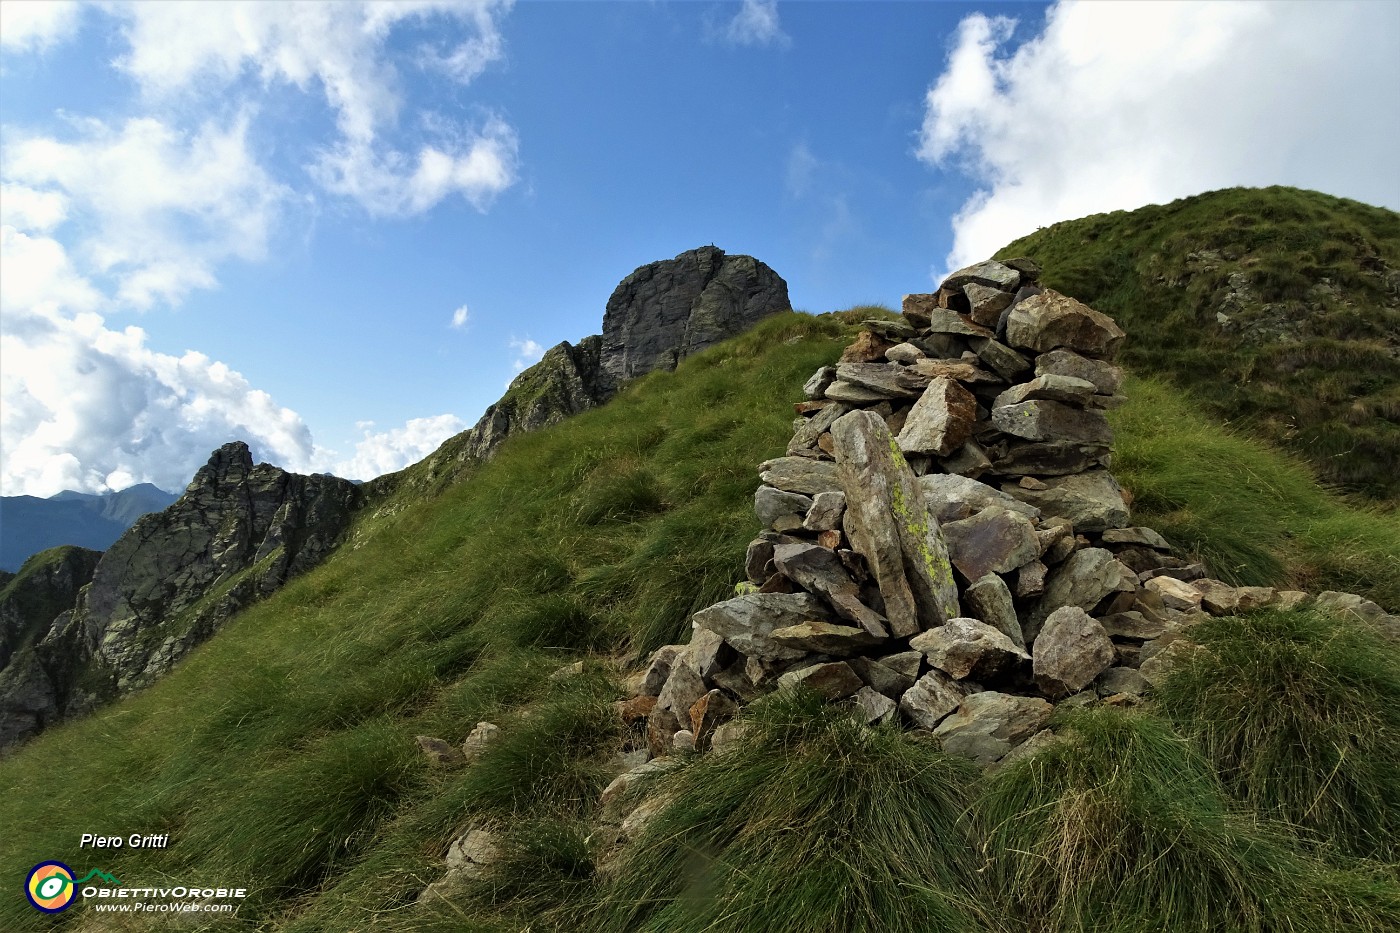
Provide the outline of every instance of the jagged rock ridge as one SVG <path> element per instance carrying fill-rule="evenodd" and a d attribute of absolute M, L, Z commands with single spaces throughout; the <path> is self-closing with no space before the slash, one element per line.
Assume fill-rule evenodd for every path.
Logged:
<path fill-rule="evenodd" d="M 145 515 L 102 556 L 73 609 L 58 616 L 28 652 L 20 652 L 0 674 L 0 712 L 10 744 L 62 718 L 80 714 L 153 681 L 197 645 L 208 639 L 239 609 L 272 593 L 290 578 L 318 564 L 340 541 L 362 499 L 359 487 L 347 480 L 325 475 L 303 476 L 266 464 L 254 464 L 247 444 L 235 442 L 219 447 L 176 502 L 162 512 Z"/>

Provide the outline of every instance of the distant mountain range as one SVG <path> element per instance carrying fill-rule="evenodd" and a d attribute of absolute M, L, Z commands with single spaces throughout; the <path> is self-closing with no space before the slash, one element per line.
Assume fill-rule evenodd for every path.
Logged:
<path fill-rule="evenodd" d="M 48 498 L 25 496 L 0 497 L 0 570 L 16 572 L 28 557 L 40 551 L 60 545 L 75 545 L 95 550 L 105 550 L 142 515 L 164 509 L 178 498 L 178 494 L 166 492 L 151 484 L 139 484 L 118 492 L 97 495 L 66 490 Z"/>

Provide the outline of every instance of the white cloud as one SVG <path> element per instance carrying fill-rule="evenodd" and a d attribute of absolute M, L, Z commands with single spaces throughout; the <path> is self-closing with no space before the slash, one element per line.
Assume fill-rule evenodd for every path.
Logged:
<path fill-rule="evenodd" d="M 130 119 L 118 129 L 94 119 L 75 121 L 76 138 L 68 142 L 47 136 L 14 134 L 5 148 L 6 203 L 19 190 L 19 225 L 41 230 L 67 219 L 81 222 L 75 232 L 78 256 L 91 268 L 114 279 L 119 301 L 143 309 L 159 301 L 175 304 L 191 289 L 214 287 L 216 265 L 229 258 L 262 259 L 266 253 L 270 232 L 287 189 L 271 180 L 247 147 L 248 119 L 245 114 L 224 127 L 210 121 L 191 134 L 152 118 Z"/>
<path fill-rule="evenodd" d="M 1050 223 L 1104 211 L 1128 209 L 1227 186 L 1295 185 L 1393 207 L 1400 205 L 1400 177 L 1378 155 L 1400 147 L 1400 109 L 1378 103 L 1377 89 L 1400 87 L 1400 61 L 1392 52 L 1400 38 L 1400 4 L 1117 3 L 1062 0 L 1048 11 L 1042 30 L 1013 51 L 1005 48 L 1017 23 L 976 14 L 963 19 L 944 70 L 928 92 L 918 155 L 934 165 L 960 168 L 981 186 L 954 217 L 954 246 L 946 261 L 949 269 L 984 258 L 1015 238 Z"/>
<path fill-rule="evenodd" d="M 100 315 L 87 310 L 68 316 L 55 287 L 33 292 L 13 289 L 6 274 L 2 295 L 6 327 L 0 335 L 0 397 L 0 447 L 5 452 L 0 471 L 0 493 L 48 496 L 64 489 L 98 492 L 147 481 L 169 490 L 181 490 L 213 449 L 236 437 L 248 441 L 256 456 L 294 470 L 308 470 L 317 456 L 308 428 L 296 413 L 280 405 L 227 365 L 190 350 L 177 357 L 150 349 L 142 328 L 109 329 Z M 5 227 L 0 261 L 10 270 L 42 250 L 61 257 L 61 248 L 54 241 L 34 240 Z"/>
<path fill-rule="evenodd" d="M 784 48 L 791 44 L 791 39 L 781 28 L 776 0 L 743 0 L 741 9 L 727 25 L 724 34 L 725 41 L 735 45 L 759 46 L 776 45 Z"/>
<path fill-rule="evenodd" d="M 81 20 L 81 9 L 76 0 L 9 0 L 0 4 L 0 46 L 7 51 L 41 51 L 70 37 L 77 31 Z"/>
<path fill-rule="evenodd" d="M 469 321 L 470 313 L 466 304 L 460 306 L 453 312 L 450 325 L 452 328 L 461 329 L 465 327 Z"/>
<path fill-rule="evenodd" d="M 59 192 L 48 190 L 37 190 L 20 184 L 0 184 L 0 224 L 26 231 L 47 232 L 62 223 L 67 218 L 67 199 Z"/>
<path fill-rule="evenodd" d="M 125 20 L 130 52 L 117 61 L 156 100 L 230 85 L 251 73 L 266 85 L 284 81 L 307 93 L 318 89 L 334 112 L 340 137 L 312 159 L 312 175 L 330 192 L 354 198 L 374 215 L 418 214 L 457 193 L 481 211 L 516 180 L 517 139 L 514 131 L 496 116 L 477 127 L 453 126 L 433 143 L 412 146 L 409 153 L 386 140 L 395 130 L 403 104 L 398 73 L 386 54 L 386 39 L 397 24 L 448 16 L 471 31 L 457 43 L 419 49 L 418 62 L 465 84 L 504 56 L 504 42 L 496 22 L 511 6 L 509 0 L 412 0 L 408 2 L 345 3 L 134 3 L 117 8 Z M 415 114 L 427 124 L 442 123 L 426 114 Z"/>
<path fill-rule="evenodd" d="M 811 190 L 819 162 L 805 142 L 798 142 L 790 152 L 786 168 L 785 179 L 788 192 L 792 197 L 799 198 L 803 197 Z"/>
<path fill-rule="evenodd" d="M 367 480 L 390 472 L 394 472 L 423 459 L 434 451 L 448 438 L 466 429 L 468 425 L 454 414 L 443 414 L 438 416 L 410 419 L 401 427 L 378 433 L 369 432 L 374 422 L 361 422 L 356 425 L 364 431 L 363 439 L 357 443 L 354 456 L 350 459 L 339 462 L 332 470 L 335 474 L 346 478 Z"/>
<path fill-rule="evenodd" d="M 511 338 L 507 344 L 518 353 L 513 365 L 513 370 L 518 373 L 541 359 L 545 351 L 544 347 L 532 339 L 527 338 L 523 340 L 516 338 Z"/>

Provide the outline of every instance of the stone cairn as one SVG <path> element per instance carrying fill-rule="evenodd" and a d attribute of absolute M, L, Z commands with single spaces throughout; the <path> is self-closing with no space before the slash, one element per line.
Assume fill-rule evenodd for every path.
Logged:
<path fill-rule="evenodd" d="M 1188 645 L 1178 633 L 1209 614 L 1226 614 L 1268 605 L 1297 605 L 1305 593 L 1229 585 L 1206 577 L 1205 567 L 1176 557 L 1159 533 L 1129 524 L 1129 496 L 1110 473 L 1112 431 L 1102 411 L 1121 404 L 1122 371 L 1113 362 L 1126 335 L 1111 318 L 1067 296 L 1037 286 L 1040 268 L 1029 259 L 982 262 L 952 274 L 936 293 L 905 296 L 902 321 L 871 321 L 834 367 L 823 367 L 807 381 L 787 455 L 763 463 L 754 506 L 765 530 L 747 549 L 746 577 L 734 597 L 695 614 L 691 642 L 659 649 L 622 710 L 653 757 L 731 743 L 740 729 L 731 719 L 742 705 L 777 689 L 804 685 L 834 701 L 852 701 L 856 714 L 871 725 L 893 719 L 932 732 L 946 750 L 990 766 L 1053 738 L 1045 727 L 1057 703 L 1135 705 Z"/>

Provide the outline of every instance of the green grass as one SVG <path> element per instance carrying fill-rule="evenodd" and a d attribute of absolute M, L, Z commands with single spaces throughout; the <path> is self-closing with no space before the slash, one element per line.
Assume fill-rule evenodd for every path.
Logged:
<path fill-rule="evenodd" d="M 1165 724 L 1148 716 L 1107 709 L 1060 718 L 1061 742 L 1008 768 L 988 782 L 975 808 L 989 828 L 983 847 L 987 885 L 1015 929 L 1072 933 L 1105 930 L 1128 933 L 1168 930 L 1315 933 L 1394 930 L 1400 922 L 1400 888 L 1380 877 L 1337 869 L 1302 854 L 1284 829 L 1265 826 L 1233 810 L 1207 762 Z"/>
<path fill-rule="evenodd" d="M 687 640 L 691 613 L 731 594 L 757 523 L 751 510 L 758 462 L 783 452 L 802 382 L 850 342 L 853 322 L 891 312 L 873 305 L 827 316 L 786 315 L 627 388 L 608 405 L 535 434 L 511 438 L 488 465 L 453 465 L 452 448 L 377 485 L 344 546 L 327 562 L 241 614 L 159 683 L 88 718 L 50 731 L 0 763 L 0 872 L 14 879 L 47 857 L 145 882 L 172 878 L 246 885 L 253 894 L 236 919 L 210 928 L 311 932 L 367 929 L 480 931 L 727 928 L 760 928 L 785 910 L 797 929 L 1004 929 L 973 906 L 988 897 L 980 852 L 986 828 L 975 807 L 979 779 L 912 735 L 863 731 L 818 710 L 776 704 L 760 714 L 762 752 L 699 760 L 675 778 L 684 805 L 666 818 L 696 838 L 655 840 L 671 863 L 699 853 L 682 874 L 646 875 L 644 849 L 611 858 L 593 833 L 594 803 L 623 741 L 610 706 L 621 695 L 612 672 L 663 644 Z M 1138 496 L 1137 516 L 1249 582 L 1307 582 L 1311 589 L 1354 589 L 1394 608 L 1394 517 L 1356 509 L 1316 485 L 1301 466 L 1260 443 L 1228 434 L 1157 381 L 1136 380 L 1116 418 L 1121 475 Z M 501 832 L 507 857 L 498 870 L 451 903 L 416 908 L 418 893 L 441 876 L 447 847 L 465 828 L 482 823 Z M 473 764 L 456 770 L 429 769 L 413 742 L 420 733 L 459 743 L 481 719 L 501 726 L 500 742 Z M 1372 882 L 1326 872 L 1297 845 L 1283 879 L 1326 882 L 1325 909 L 1378 904 Z M 170 832 L 168 850 L 77 851 L 78 833 L 94 829 L 115 834 Z M 0 929 L 48 929 L 47 923 L 22 902 L 0 897 Z M 619 914 L 584 911 L 646 884 L 658 887 Z M 551 673 L 582 658 L 584 674 L 551 680 Z M 794 867 L 794 846 L 817 855 Z M 714 906 L 694 899 L 695 891 L 717 892 Z"/>
<path fill-rule="evenodd" d="M 685 768 L 664 775 L 652 788 L 672 801 L 626 851 L 603 892 L 598 930 L 740 933 L 848 931 L 852 933 L 928 933 L 992 930 L 979 907 L 984 898 L 975 869 L 971 831 L 963 818 L 976 768 L 892 728 L 869 730 L 815 695 L 778 695 L 750 709 L 751 735 L 733 752 L 696 758 Z"/>
<path fill-rule="evenodd" d="M 1207 648 L 1176 669 L 1156 697 L 1159 708 L 1197 741 L 1232 793 L 1264 817 L 1286 821 L 1316 834 L 1324 842 L 1350 855 L 1400 862 L 1400 654 L 1370 627 L 1353 619 L 1300 610 L 1215 619 L 1191 629 L 1191 638 Z"/>
<path fill-rule="evenodd" d="M 1133 211 L 1102 214 L 1056 224 L 1007 245 L 997 256 L 1032 256 L 1044 266 L 1044 283 L 1115 317 L 1129 334 L 1123 359 L 1136 371 L 1162 377 L 1188 392 L 1218 418 L 1243 427 L 1306 458 L 1327 482 L 1396 505 L 1400 496 L 1400 348 L 1400 297 L 1382 271 L 1400 269 L 1400 213 L 1310 191 L 1274 187 L 1225 189 Z M 1245 275 L 1250 297 L 1237 307 L 1229 304 L 1232 275 Z M 1221 310 L 1234 319 L 1227 330 L 1216 321 Z"/>
<path fill-rule="evenodd" d="M 1125 388 L 1130 403 L 1108 414 L 1116 433 L 1113 467 L 1116 477 L 1133 495 L 1133 522 L 1156 528 L 1175 545 L 1202 558 L 1217 578 L 1242 585 L 1271 585 L 1317 592 L 1332 589 L 1362 594 L 1393 612 L 1400 612 L 1400 512 L 1383 506 L 1347 503 L 1315 482 L 1304 463 L 1238 431 L 1222 428 L 1169 383 L 1157 378 L 1131 378 Z"/>

